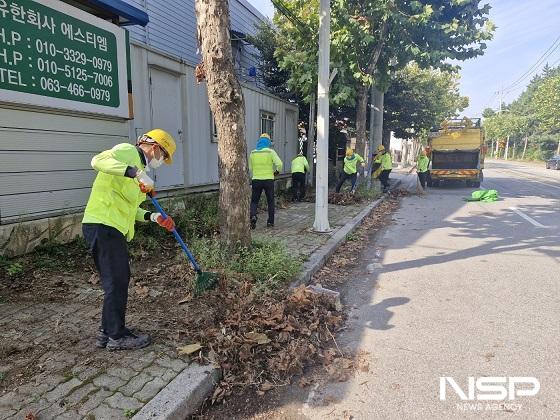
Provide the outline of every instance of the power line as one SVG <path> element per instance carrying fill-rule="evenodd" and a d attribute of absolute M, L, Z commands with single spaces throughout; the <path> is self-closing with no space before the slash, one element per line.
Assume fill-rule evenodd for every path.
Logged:
<path fill-rule="evenodd" d="M 510 85 L 503 90 L 507 93 L 514 87 L 519 84 L 524 80 L 530 75 L 535 72 L 542 63 L 560 47 L 560 35 L 552 44 L 540 57 L 531 67 L 516 80 Z"/>

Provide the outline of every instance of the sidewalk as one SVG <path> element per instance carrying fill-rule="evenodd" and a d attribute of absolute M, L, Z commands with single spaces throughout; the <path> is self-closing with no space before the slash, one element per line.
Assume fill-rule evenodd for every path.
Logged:
<path fill-rule="evenodd" d="M 137 291 L 132 291 L 129 300 L 129 325 L 149 326 L 166 332 L 155 336 L 155 344 L 140 351 L 111 353 L 93 347 L 93 335 L 99 321 L 102 298 L 100 287 L 88 281 L 91 273 L 62 274 L 48 282 L 65 285 L 64 294 L 40 297 L 41 291 L 34 290 L 34 280 L 30 278 L 30 286 L 15 299 L 0 301 L 0 419 L 24 419 L 30 412 L 39 419 L 125 419 L 142 410 L 135 418 L 147 418 L 162 402 L 155 397 L 158 393 L 169 400 L 169 391 L 165 394 L 159 392 L 173 382 L 175 387 L 187 378 L 191 384 L 197 381 L 189 376 L 195 370 L 203 388 L 192 390 L 197 400 L 189 400 L 191 405 L 198 405 L 205 397 L 213 379 L 210 367 L 189 367 L 188 358 L 177 357 L 174 325 L 165 323 L 165 308 L 161 308 L 162 318 L 149 320 L 142 316 L 142 302 L 137 297 Z M 294 257 L 309 256 L 322 247 L 372 202 L 347 206 L 329 205 L 329 216 L 332 232 L 321 235 L 312 231 L 314 216 L 314 203 L 293 203 L 287 208 L 278 210 L 274 229 L 264 227 L 266 217 L 260 216 L 258 226 L 252 235 L 256 239 L 270 238 L 282 241 Z M 186 397 L 175 392 L 171 399 L 177 398 L 183 411 Z M 164 293 L 151 288 L 149 294 Z M 177 404 L 166 400 L 163 404 Z M 393 182 L 401 176 L 395 174 Z"/>

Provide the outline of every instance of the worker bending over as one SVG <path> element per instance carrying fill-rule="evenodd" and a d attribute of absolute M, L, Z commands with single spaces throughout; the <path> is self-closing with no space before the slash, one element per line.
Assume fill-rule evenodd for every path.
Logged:
<path fill-rule="evenodd" d="M 309 164 L 306 158 L 303 154 L 303 152 L 300 152 L 297 157 L 294 158 L 291 163 L 292 181 L 292 201 L 302 201 L 305 195 L 305 188 L 306 190 L 305 182 L 306 174 L 309 170 Z"/>
<path fill-rule="evenodd" d="M 339 193 L 341 188 L 346 180 L 349 179 L 351 180 L 351 192 L 354 192 L 356 187 L 358 164 L 363 167 L 365 166 L 364 159 L 350 148 L 347 148 L 346 153 L 344 160 L 344 167 L 336 187 L 336 192 Z"/>
<path fill-rule="evenodd" d="M 146 347 L 152 341 L 149 336 L 126 328 L 125 320 L 130 272 L 127 243 L 133 239 L 136 221 L 146 222 L 151 221 L 156 223 L 170 231 L 174 229 L 174 221 L 168 216 L 165 220 L 160 213 L 152 213 L 139 207 L 146 198 L 146 193 L 154 193 L 154 180 L 146 173 L 159 167 L 162 163 L 171 164 L 176 145 L 172 136 L 161 129 L 154 129 L 138 138 L 136 146 L 126 143 L 119 144 L 93 157 L 91 165 L 97 172 L 82 221 L 84 238 L 92 254 L 104 292 L 101 325 L 96 342 L 97 347 L 112 350 L 128 350 Z"/>
<path fill-rule="evenodd" d="M 390 153 L 388 153 L 383 145 L 379 145 L 377 149 L 378 153 L 376 158 L 380 164 L 381 171 L 379 175 L 379 179 L 382 184 L 383 188 L 383 192 L 387 192 L 389 188 L 389 175 L 392 170 L 392 157 Z"/>
<path fill-rule="evenodd" d="M 271 147 L 271 142 L 269 134 L 263 133 L 257 142 L 256 149 L 251 152 L 249 159 L 249 168 L 252 173 L 252 192 L 250 212 L 251 217 L 250 221 L 252 230 L 256 228 L 257 218 L 257 208 L 263 189 L 267 198 L 268 214 L 267 227 L 273 227 L 275 214 L 274 189 L 274 176 L 278 174 L 282 169 L 283 164 L 276 152 Z"/>

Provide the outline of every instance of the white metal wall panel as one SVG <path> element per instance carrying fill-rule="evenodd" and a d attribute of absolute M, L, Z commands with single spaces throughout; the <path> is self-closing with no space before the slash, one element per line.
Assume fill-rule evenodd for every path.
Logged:
<path fill-rule="evenodd" d="M 186 165 L 185 170 L 187 174 L 188 185 L 191 186 L 218 182 L 218 168 L 217 143 L 213 143 L 211 137 L 211 116 L 207 93 L 206 83 L 197 84 L 194 75 L 194 68 L 188 66 L 186 79 L 187 97 L 187 114 Z"/>
<path fill-rule="evenodd" d="M 68 213 L 85 206 L 93 178 L 95 174 L 90 165 L 93 155 L 118 143 L 128 141 L 128 123 L 123 120 L 111 120 L 79 116 L 72 116 L 59 113 L 49 113 L 20 109 L 8 109 L 0 107 L 0 175 L 0 223 L 3 224 L 46 216 Z"/>

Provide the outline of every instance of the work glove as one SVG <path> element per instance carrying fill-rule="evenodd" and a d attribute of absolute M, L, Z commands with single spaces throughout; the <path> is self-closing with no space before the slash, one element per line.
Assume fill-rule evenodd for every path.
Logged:
<path fill-rule="evenodd" d="M 175 224 L 173 220 L 169 215 L 168 217 L 164 219 L 161 213 L 155 212 L 150 215 L 150 217 L 151 221 L 161 226 L 170 232 L 174 230 L 175 228 Z"/>
<path fill-rule="evenodd" d="M 274 176 L 278 176 L 279 175 L 279 171 L 275 170 L 277 171 L 274 171 Z"/>
<path fill-rule="evenodd" d="M 145 171 L 142 170 L 138 170 L 135 179 L 138 181 L 140 189 L 143 193 L 148 194 L 155 195 L 154 187 L 155 187 L 154 181 L 147 175 Z"/>

